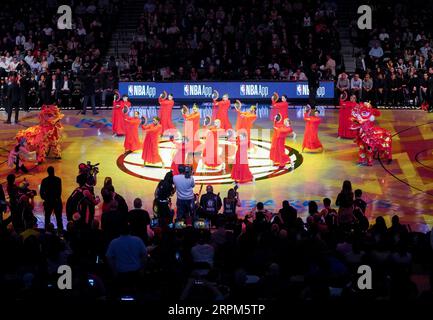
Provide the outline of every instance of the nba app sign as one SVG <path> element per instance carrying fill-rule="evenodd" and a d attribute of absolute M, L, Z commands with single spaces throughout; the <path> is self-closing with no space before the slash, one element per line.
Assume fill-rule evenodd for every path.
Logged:
<path fill-rule="evenodd" d="M 196 84 L 185 84 L 184 87 L 184 96 L 186 97 L 191 96 L 206 97 L 210 97 L 212 94 L 213 89 L 211 86 Z"/>
<path fill-rule="evenodd" d="M 308 97 L 309 95 L 309 88 L 307 84 L 297 84 L 296 87 L 296 96 L 301 97 Z M 323 86 L 321 86 L 317 89 L 316 94 L 318 98 L 320 98 L 325 97 L 326 93 L 326 88 Z"/>
<path fill-rule="evenodd" d="M 156 97 L 156 87 L 147 85 L 129 85 L 128 88 L 128 96 L 135 96 L 147 98 L 152 98 Z"/>
<path fill-rule="evenodd" d="M 243 96 L 247 96 L 258 97 L 256 96 L 264 97 L 268 97 L 269 91 L 269 87 L 267 86 L 263 86 L 259 84 L 241 84 L 240 87 L 240 95 Z"/>

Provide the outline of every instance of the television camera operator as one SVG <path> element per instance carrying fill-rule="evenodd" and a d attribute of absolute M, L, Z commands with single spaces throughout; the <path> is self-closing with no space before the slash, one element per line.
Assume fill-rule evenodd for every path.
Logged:
<path fill-rule="evenodd" d="M 14 228 L 19 227 L 15 230 L 23 230 L 30 227 L 34 226 L 36 222 L 36 218 L 33 214 L 34 204 L 34 198 L 37 194 L 36 191 L 29 188 L 29 182 L 25 179 L 18 185 L 17 194 L 17 212 L 18 216 L 14 219 L 15 221 Z"/>
<path fill-rule="evenodd" d="M 177 220 L 185 220 L 187 225 L 192 225 L 192 220 L 194 219 L 195 195 L 193 190 L 195 183 L 193 176 L 192 168 L 188 166 L 179 165 L 179 174 L 173 177 L 173 181 L 176 188 L 177 202 L 176 200 L 177 214 Z"/>
<path fill-rule="evenodd" d="M 86 220 L 88 224 L 91 224 L 94 218 L 95 212 L 95 207 L 100 201 L 99 197 L 95 195 L 94 187 L 96 186 L 97 182 L 97 175 L 99 172 L 98 164 L 92 164 L 88 161 L 86 164 L 82 163 L 79 166 L 79 174 L 76 181 L 80 185 L 75 191 L 82 194 L 83 201 L 81 201 L 79 213 L 81 222 L 86 222 Z M 89 219 L 87 220 L 87 214 Z"/>

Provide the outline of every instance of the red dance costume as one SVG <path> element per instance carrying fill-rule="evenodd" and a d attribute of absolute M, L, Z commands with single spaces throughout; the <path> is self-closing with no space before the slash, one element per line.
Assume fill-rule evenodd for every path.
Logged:
<path fill-rule="evenodd" d="M 310 115 L 311 110 L 304 114 L 304 119 L 306 123 L 304 136 L 302 148 L 302 151 L 313 152 L 323 152 L 323 147 L 319 139 L 318 134 L 318 128 L 321 121 L 320 117 Z"/>
<path fill-rule="evenodd" d="M 272 101 L 272 107 L 270 115 L 270 120 L 272 120 L 273 121 L 278 113 L 281 114 L 282 118 L 283 119 L 288 118 L 288 103 L 283 101 L 279 102 L 275 102 L 274 100 L 270 100 Z"/>
<path fill-rule="evenodd" d="M 230 108 L 230 100 L 224 100 L 218 101 L 214 100 L 213 103 L 212 118 L 213 122 L 215 119 L 219 119 L 221 122 L 221 129 L 225 129 L 225 130 L 233 128 L 232 127 L 232 126 L 229 119 L 228 112 Z"/>
<path fill-rule="evenodd" d="M 141 147 L 140 140 L 139 142 L 138 128 L 140 124 L 141 120 L 138 118 L 126 116 L 125 118 L 124 116 L 125 132 L 125 138 L 124 145 L 125 151 L 135 151 L 140 149 Z"/>
<path fill-rule="evenodd" d="M 158 149 L 159 136 L 161 135 L 162 126 L 159 124 L 155 125 L 154 123 L 147 125 L 143 125 L 142 128 L 145 134 L 143 145 L 142 158 L 145 163 L 152 163 L 150 164 L 162 162 Z"/>
<path fill-rule="evenodd" d="M 179 173 L 178 166 L 180 165 L 184 165 L 187 152 L 187 150 L 186 152 L 187 146 L 183 143 L 175 142 L 173 141 L 176 147 L 176 152 L 172 160 L 171 167 L 171 169 L 173 173 L 173 175 L 178 175 Z"/>
<path fill-rule="evenodd" d="M 197 112 L 196 113 L 192 113 L 188 115 L 184 114 L 183 117 L 185 119 L 184 130 L 184 137 L 188 138 L 187 148 L 188 152 L 195 152 L 197 148 L 200 144 L 199 134 L 198 132 L 200 129 L 200 114 L 201 113 Z"/>
<path fill-rule="evenodd" d="M 241 183 L 248 182 L 253 180 L 253 176 L 249 168 L 248 159 L 248 139 L 240 140 L 238 136 L 236 141 L 237 149 L 235 158 L 235 162 L 232 167 L 231 176 L 234 181 Z"/>
<path fill-rule="evenodd" d="M 243 130 L 244 130 L 247 135 L 247 139 L 249 148 L 251 148 L 250 135 L 250 131 L 253 125 L 253 124 L 257 118 L 257 116 L 255 113 L 247 111 L 248 112 L 242 112 L 238 110 L 237 109 L 238 116 L 236 126 L 236 131 Z"/>
<path fill-rule="evenodd" d="M 274 133 L 272 139 L 271 147 L 270 152 L 270 158 L 274 163 L 274 165 L 280 166 L 284 166 L 290 162 L 290 157 L 286 153 L 285 141 L 287 136 L 292 133 L 293 133 L 293 129 L 289 126 L 289 127 L 282 125 L 275 125 L 274 128 Z"/>
<path fill-rule="evenodd" d="M 340 100 L 339 118 L 339 122 L 338 135 L 341 138 L 354 138 L 358 135 L 357 134 L 356 130 L 351 130 L 352 122 L 351 120 L 352 116 L 352 112 L 353 108 L 358 104 L 354 101 L 344 101 Z"/>
<path fill-rule="evenodd" d="M 203 153 L 203 162 L 205 166 L 212 168 L 216 168 L 224 162 L 218 152 L 219 143 L 218 138 L 225 133 L 223 129 L 212 126 L 209 130 L 207 134 L 204 148 Z"/>
<path fill-rule="evenodd" d="M 174 100 L 164 99 L 161 97 L 159 97 L 158 101 L 160 105 L 159 113 L 160 123 L 162 128 L 162 132 L 163 134 L 168 130 L 175 129 L 175 127 L 173 123 L 172 122 L 172 111 L 174 104 Z"/>
<path fill-rule="evenodd" d="M 126 102 L 126 103 L 122 100 L 118 99 L 113 101 L 112 122 L 112 130 L 114 134 L 119 135 L 124 135 L 125 133 L 125 124 L 124 117 L 123 108 L 126 104 L 129 108 L 131 105 L 129 101 Z"/>

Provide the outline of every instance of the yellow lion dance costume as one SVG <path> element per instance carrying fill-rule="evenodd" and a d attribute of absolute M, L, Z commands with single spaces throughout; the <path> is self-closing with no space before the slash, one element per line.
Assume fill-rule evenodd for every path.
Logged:
<path fill-rule="evenodd" d="M 20 131 L 17 133 L 16 138 L 18 142 L 25 138 L 28 151 L 35 151 L 38 163 L 42 163 L 51 152 L 52 156 L 58 159 L 61 157 L 61 146 L 60 144 L 63 127 L 60 121 L 64 116 L 56 105 L 43 105 L 40 113 L 39 114 L 39 124 Z"/>

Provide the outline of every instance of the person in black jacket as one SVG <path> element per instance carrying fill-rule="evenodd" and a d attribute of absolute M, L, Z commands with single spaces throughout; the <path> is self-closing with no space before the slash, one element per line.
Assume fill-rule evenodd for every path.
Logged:
<path fill-rule="evenodd" d="M 205 213 L 205 217 L 211 220 L 213 225 L 215 224 L 218 212 L 219 212 L 222 206 L 222 201 L 219 195 L 220 194 L 216 194 L 213 192 L 213 188 L 210 184 L 206 188 L 206 194 L 202 195 L 200 199 L 200 206 L 204 213 Z"/>
<path fill-rule="evenodd" d="M 10 77 L 10 81 L 7 88 L 7 96 L 6 94 L 7 101 L 8 111 L 7 109 L 8 116 L 7 121 L 4 123 L 10 124 L 11 122 L 12 112 L 14 108 L 15 110 L 15 124 L 19 123 L 19 108 L 21 96 L 20 87 L 17 81 L 17 78 L 15 74 Z"/>
<path fill-rule="evenodd" d="M 81 113 L 81 114 L 85 115 L 86 113 L 86 109 L 90 98 L 93 114 L 95 115 L 99 113 L 96 111 L 95 100 L 95 81 L 91 74 L 87 73 L 84 77 L 83 82 L 83 94 L 84 98 L 83 103 L 83 109 Z"/>
<path fill-rule="evenodd" d="M 57 228 L 59 232 L 63 231 L 62 214 L 62 201 L 61 197 L 62 191 L 62 182 L 60 178 L 55 175 L 54 169 L 51 165 L 47 169 L 48 177 L 44 178 L 41 183 L 40 192 L 40 197 L 44 200 L 45 222 L 45 228 L 47 228 L 50 222 L 50 218 L 53 210 L 55 215 L 57 224 Z"/>

